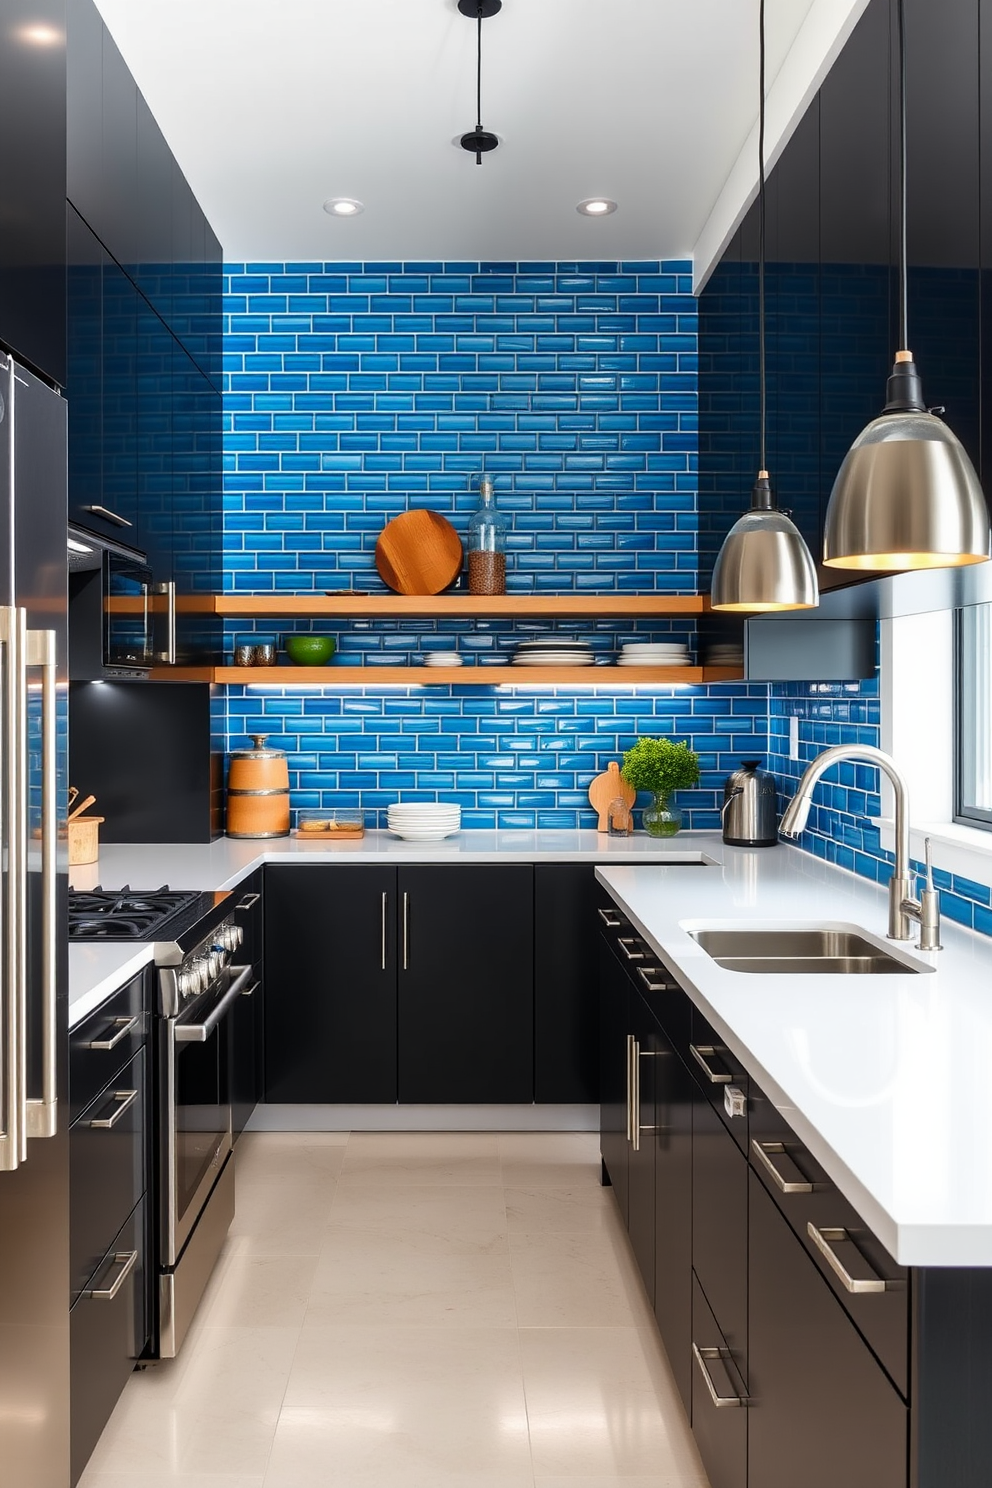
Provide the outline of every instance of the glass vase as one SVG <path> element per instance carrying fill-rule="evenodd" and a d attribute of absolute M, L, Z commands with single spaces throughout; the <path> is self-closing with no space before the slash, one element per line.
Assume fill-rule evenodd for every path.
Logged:
<path fill-rule="evenodd" d="M 481 477 L 479 504 L 470 517 L 468 531 L 468 588 L 472 595 L 496 595 L 506 593 L 506 541 L 507 525 L 505 517 L 496 509 L 493 479 L 485 474 Z"/>
<path fill-rule="evenodd" d="M 653 837 L 670 837 L 676 835 L 682 824 L 682 813 L 680 809 L 671 804 L 669 793 L 657 791 L 652 794 L 652 802 L 642 811 L 642 824 L 647 834 Z"/>

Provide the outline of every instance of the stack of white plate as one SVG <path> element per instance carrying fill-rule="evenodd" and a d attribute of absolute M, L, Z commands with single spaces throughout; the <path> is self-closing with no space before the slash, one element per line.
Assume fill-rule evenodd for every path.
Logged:
<path fill-rule="evenodd" d="M 441 840 L 460 831 L 461 809 L 459 805 L 436 802 L 422 803 L 407 803 L 399 802 L 387 807 L 387 819 L 389 831 L 404 839 L 412 841 L 432 841 Z"/>
<path fill-rule="evenodd" d="M 621 666 L 636 667 L 688 667 L 690 663 L 689 646 L 685 643 L 658 643 L 630 642 L 624 644 L 618 657 L 617 664 Z"/>
<path fill-rule="evenodd" d="M 436 651 L 427 654 L 424 659 L 424 666 L 454 667 L 463 665 L 463 659 L 458 652 Z"/>
<path fill-rule="evenodd" d="M 594 665 L 595 657 L 590 643 L 584 640 L 552 636 L 517 643 L 512 664 L 517 666 L 546 667 L 581 667 Z"/>

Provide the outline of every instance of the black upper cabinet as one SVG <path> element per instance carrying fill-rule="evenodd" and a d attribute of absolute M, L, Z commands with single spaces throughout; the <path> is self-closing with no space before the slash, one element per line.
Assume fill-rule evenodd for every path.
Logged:
<path fill-rule="evenodd" d="M 103 188 L 103 22 L 93 0 L 67 0 L 67 172 L 66 195 L 83 218 L 95 226 L 100 216 L 100 201 Z"/>
<path fill-rule="evenodd" d="M 399 993 L 399 1100 L 409 1103 L 525 1103 L 533 1100 L 533 869 L 528 865 L 475 867 L 470 874 L 455 866 L 408 867 L 399 869 L 400 915 Z"/>
<path fill-rule="evenodd" d="M 67 209 L 67 376 L 69 487 L 69 518 L 88 527 L 94 525 L 90 508 L 103 502 L 103 272 L 106 255 L 99 241 L 70 205 Z"/>
<path fill-rule="evenodd" d="M 66 101 L 65 0 L 4 0 L 0 41 L 0 138 L 4 139 L 0 165 L 0 342 L 51 380 L 63 386 L 66 380 L 65 294 L 66 290 L 65 192 L 66 166 Z"/>
<path fill-rule="evenodd" d="M 103 264 L 103 506 L 121 520 L 111 524 L 109 530 L 119 540 L 135 546 L 138 539 L 138 427 L 137 364 L 139 296 L 132 282 L 116 262 L 108 258 Z"/>
<path fill-rule="evenodd" d="M 102 131 L 103 135 L 103 190 L 101 194 L 101 215 L 97 230 L 119 263 L 133 275 L 138 247 L 138 214 L 136 210 L 137 176 L 137 87 L 109 31 L 104 29 L 104 38 Z"/>
<path fill-rule="evenodd" d="M 164 583 L 173 577 L 173 366 L 175 343 L 168 328 L 140 294 L 138 299 L 136 383 L 137 395 L 137 430 L 138 546 L 147 556 L 155 581 Z"/>
<path fill-rule="evenodd" d="M 135 272 L 138 287 L 166 325 L 171 325 L 172 315 L 172 155 L 160 129 L 140 91 L 137 96 L 137 178 L 138 234 Z"/>

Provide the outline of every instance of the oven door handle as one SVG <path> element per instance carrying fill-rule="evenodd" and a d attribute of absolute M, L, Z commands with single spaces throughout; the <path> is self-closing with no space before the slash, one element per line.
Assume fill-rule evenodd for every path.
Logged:
<path fill-rule="evenodd" d="M 175 1023 L 174 1034 L 177 1043 L 195 1042 L 200 1043 L 206 1042 L 226 1014 L 242 995 L 243 990 L 253 973 L 253 966 L 232 967 L 235 977 L 225 994 L 203 1023 L 197 1024 Z"/>

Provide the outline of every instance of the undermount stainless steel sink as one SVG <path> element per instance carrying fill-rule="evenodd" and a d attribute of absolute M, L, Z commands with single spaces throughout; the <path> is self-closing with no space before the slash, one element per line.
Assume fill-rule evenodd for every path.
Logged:
<path fill-rule="evenodd" d="M 695 929 L 688 933 L 720 967 L 738 972 L 772 974 L 911 974 L 932 969 L 926 966 L 906 963 L 856 932 L 842 929 L 822 927 L 807 929 Z"/>

